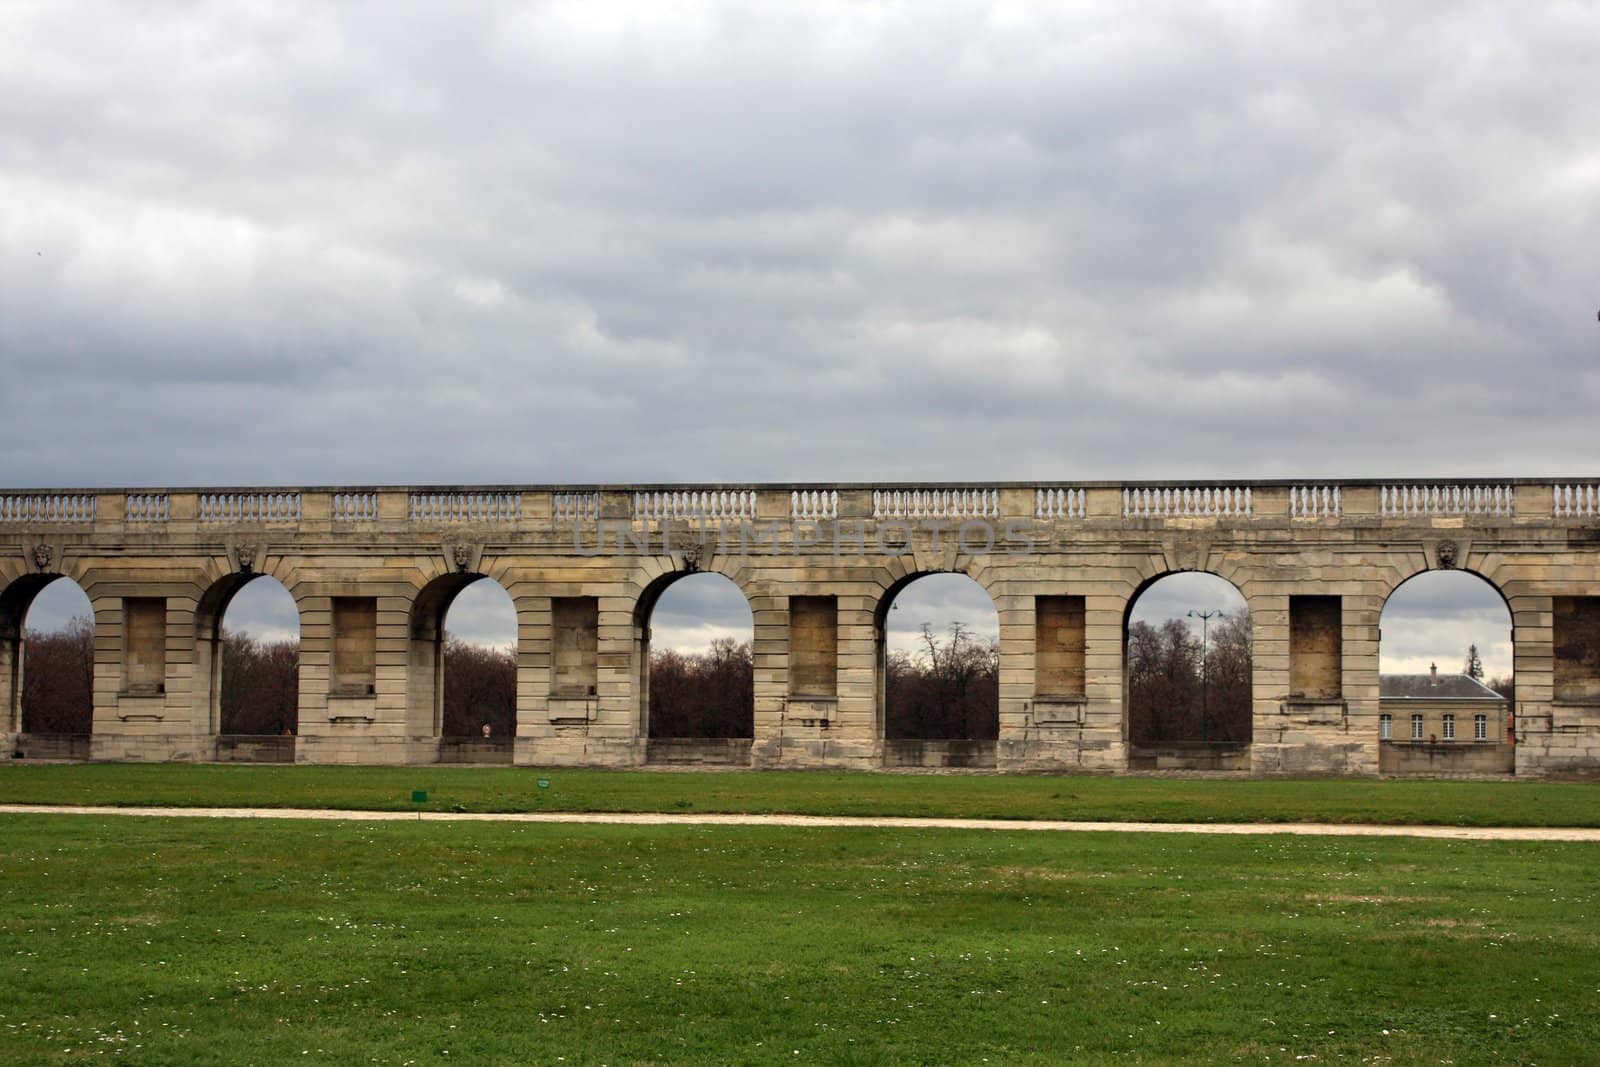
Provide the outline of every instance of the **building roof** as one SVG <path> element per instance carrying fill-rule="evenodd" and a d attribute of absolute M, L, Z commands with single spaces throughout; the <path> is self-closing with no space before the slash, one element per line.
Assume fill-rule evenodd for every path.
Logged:
<path fill-rule="evenodd" d="M 1504 702 L 1506 697 L 1466 674 L 1381 674 L 1380 679 L 1380 700 L 1474 700 Z"/>

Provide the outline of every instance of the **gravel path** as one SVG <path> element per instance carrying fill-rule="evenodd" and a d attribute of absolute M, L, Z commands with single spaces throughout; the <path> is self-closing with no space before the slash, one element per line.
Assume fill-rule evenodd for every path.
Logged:
<path fill-rule="evenodd" d="M 1600 828 L 1468 827 L 1298 823 L 1238 823 L 1080 822 L 1076 821 L 755 814 L 612 813 L 462 813 L 431 811 L 370 811 L 333 809 L 133 807 L 0 804 L 0 814 L 63 814 L 184 818 L 235 818 L 366 821 L 499 822 L 567 824 L 907 828 L 1068 832 L 1135 832 L 1142 833 L 1404 837 L 1475 840 L 1600 842 Z"/>

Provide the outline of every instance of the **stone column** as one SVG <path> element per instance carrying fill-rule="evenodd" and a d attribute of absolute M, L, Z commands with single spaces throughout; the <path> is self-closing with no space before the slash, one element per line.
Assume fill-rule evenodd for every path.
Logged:
<path fill-rule="evenodd" d="M 787 701 L 789 690 L 789 615 L 786 596 L 752 595 L 749 599 L 753 625 L 752 655 L 753 663 L 753 708 L 751 764 L 756 767 L 780 765 L 785 762 L 785 743 L 788 724 Z"/>
<path fill-rule="evenodd" d="M 877 638 L 875 620 L 877 587 L 862 583 L 862 589 L 838 597 L 838 695 L 837 722 L 830 726 L 829 751 L 831 761 L 838 766 L 876 767 L 882 763 L 883 731 Z"/>
<path fill-rule="evenodd" d="M 1085 689 L 1086 701 L 1076 763 L 1077 768 L 1105 772 L 1126 770 L 1127 765 L 1127 737 L 1124 686 L 1124 621 L 1131 590 L 1126 588 L 1113 592 L 1106 588 L 1120 583 L 1100 582 L 1086 597 L 1085 630 Z"/>
<path fill-rule="evenodd" d="M 1516 705 L 1514 709 L 1516 741 L 1513 757 L 1515 775 L 1539 778 L 1553 771 L 1569 769 L 1576 762 L 1587 762 L 1592 768 L 1594 759 L 1584 760 L 1582 751 L 1577 748 L 1580 735 L 1561 732 L 1554 696 L 1554 627 L 1553 596 L 1515 594 L 1508 597 L 1513 623 L 1513 674 L 1515 685 Z"/>
<path fill-rule="evenodd" d="M 0 705 L 4 710 L 4 740 L 7 750 L 1 756 L 9 755 L 9 749 L 21 727 L 20 708 L 22 682 L 21 627 L 12 625 L 8 620 L 0 620 Z"/>

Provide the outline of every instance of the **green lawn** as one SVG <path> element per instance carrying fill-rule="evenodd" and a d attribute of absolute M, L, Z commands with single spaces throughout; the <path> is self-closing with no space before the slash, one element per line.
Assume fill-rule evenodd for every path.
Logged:
<path fill-rule="evenodd" d="M 772 812 L 818 814 L 1227 822 L 1243 821 L 1558 826 L 1600 826 L 1600 782 L 1165 779 L 1132 777 L 947 775 L 798 772 L 675 772 L 439 767 L 357 767 L 220 765 L 40 764 L 0 763 L 0 802 L 67 804 L 310 807 L 492 811 Z M 413 790 L 427 790 L 427 804 L 412 804 Z"/>
<path fill-rule="evenodd" d="M 0 1063 L 84 1063 L 114 1056 L 142 1064 L 1178 1062 L 1196 1060 L 1428 1063 L 1592 1063 L 1600 1035 L 1600 847 L 1578 844 L 1104 834 L 1018 835 L 963 831 L 220 821 L 9 815 L 0 820 Z"/>

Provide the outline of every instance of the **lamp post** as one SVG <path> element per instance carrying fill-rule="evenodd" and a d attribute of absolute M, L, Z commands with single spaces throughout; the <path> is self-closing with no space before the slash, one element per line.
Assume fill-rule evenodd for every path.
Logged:
<path fill-rule="evenodd" d="M 1209 742 L 1208 707 L 1208 623 L 1210 618 L 1218 614 L 1218 611 L 1207 611 L 1203 612 L 1189 611 L 1187 616 L 1200 618 L 1202 622 L 1202 742 Z"/>

